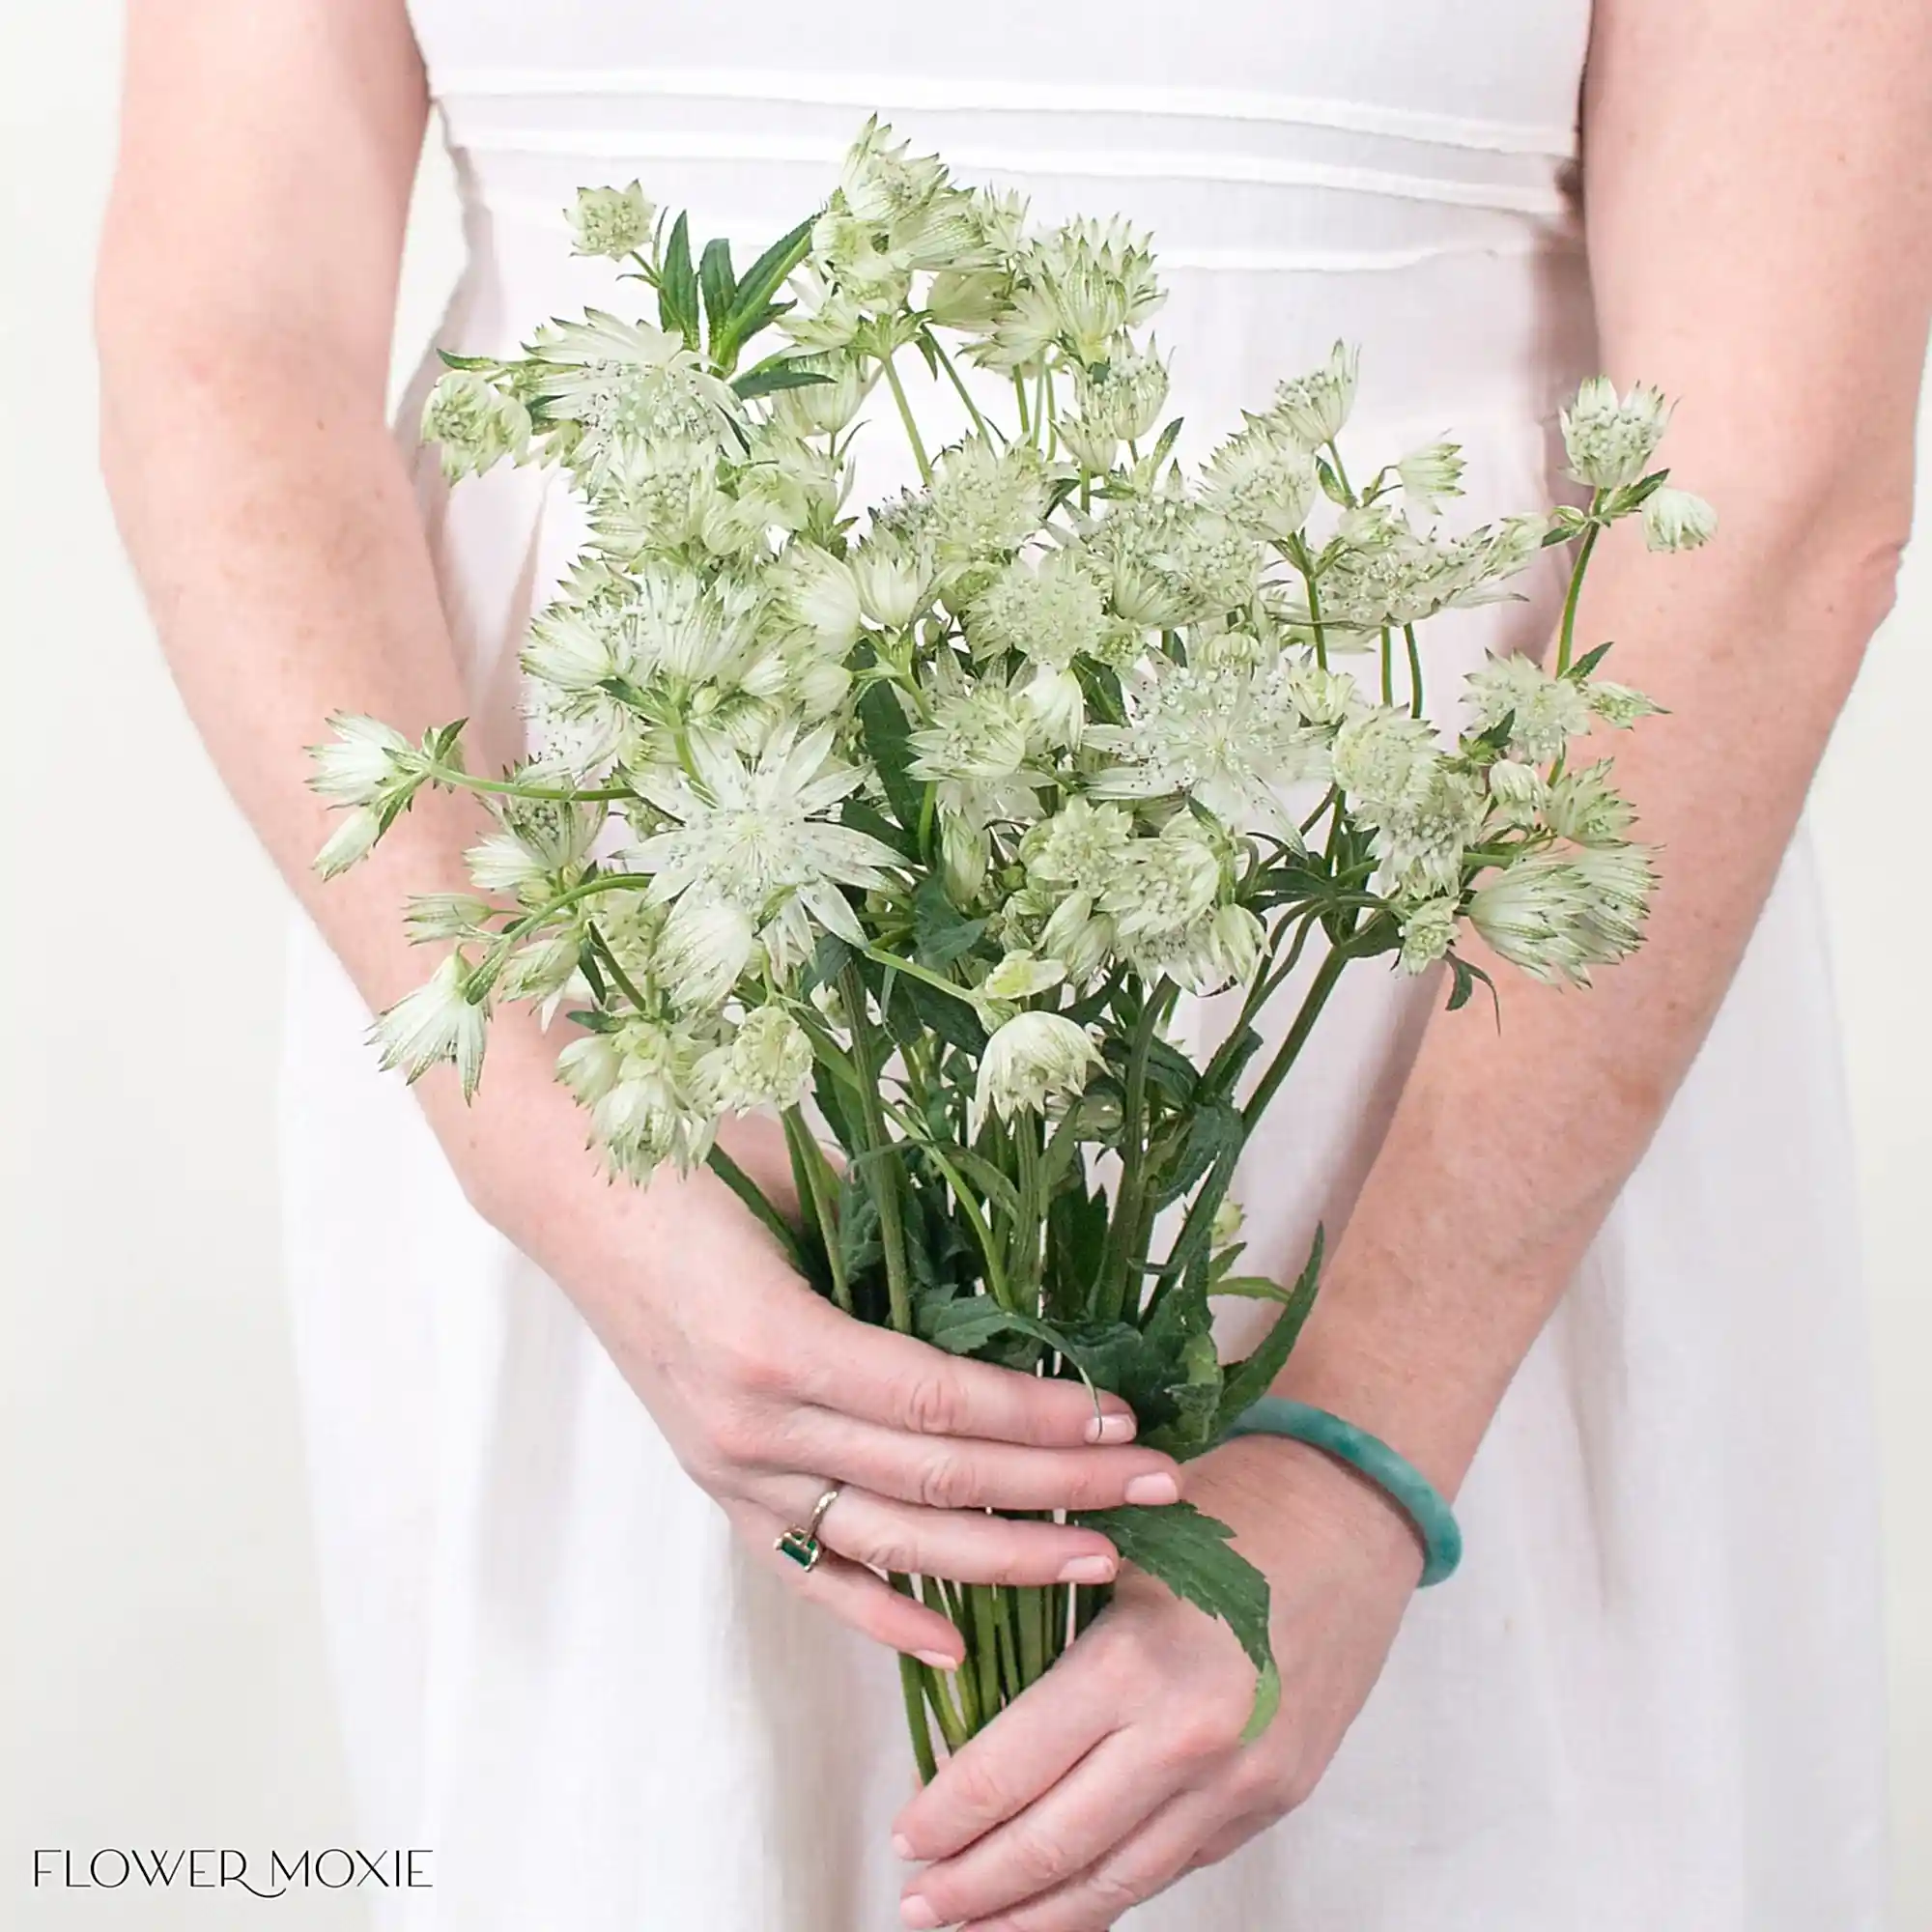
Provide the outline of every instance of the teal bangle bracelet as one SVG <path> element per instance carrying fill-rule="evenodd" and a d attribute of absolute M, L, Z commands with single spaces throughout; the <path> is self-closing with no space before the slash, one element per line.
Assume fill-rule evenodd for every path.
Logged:
<path fill-rule="evenodd" d="M 1415 1467 L 1377 1436 L 1320 1407 L 1267 1395 L 1248 1407 L 1226 1433 L 1229 1437 L 1260 1433 L 1297 1439 L 1348 1464 L 1384 1492 L 1410 1522 L 1423 1546 L 1425 1558 L 1419 1588 L 1444 1581 L 1457 1569 L 1463 1554 L 1463 1534 L 1448 1502 Z"/>

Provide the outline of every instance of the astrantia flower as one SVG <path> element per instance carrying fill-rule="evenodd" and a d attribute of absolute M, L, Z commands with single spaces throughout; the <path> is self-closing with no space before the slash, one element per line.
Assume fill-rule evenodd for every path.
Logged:
<path fill-rule="evenodd" d="M 823 376 L 826 380 L 784 389 L 772 398 L 773 418 L 797 434 L 826 436 L 840 432 L 851 423 L 863 404 L 870 384 L 865 359 L 846 352 L 795 358 L 784 366 Z"/>
<path fill-rule="evenodd" d="M 1155 352 L 1122 345 L 1102 363 L 1076 366 L 1074 378 L 1074 412 L 1058 423 L 1059 438 L 1084 469 L 1096 474 L 1112 467 L 1122 442 L 1136 442 L 1151 434 L 1168 395 L 1168 370 Z"/>
<path fill-rule="evenodd" d="M 1662 709 L 1644 694 L 1627 686 L 1604 680 L 1595 680 L 1585 686 L 1589 707 L 1594 715 L 1614 728 L 1628 728 L 1642 717 L 1658 714 Z"/>
<path fill-rule="evenodd" d="M 741 1115 L 761 1108 L 787 1109 L 802 1100 L 810 1089 L 814 1061 L 810 1039 L 798 1022 L 780 1006 L 763 1006 L 747 1014 L 726 1045 L 713 1050 L 703 1065 L 720 1106 Z"/>
<path fill-rule="evenodd" d="M 1693 494 L 1664 486 L 1655 491 L 1644 502 L 1642 516 L 1646 544 L 1653 551 L 1673 552 L 1696 549 L 1709 541 L 1716 532 L 1717 517 L 1712 505 Z"/>
<path fill-rule="evenodd" d="M 976 990 L 981 998 L 991 1001 L 1020 1001 L 1032 998 L 1059 983 L 1066 977 L 1066 967 L 1057 959 L 1040 957 L 1024 949 L 1008 952 L 986 976 Z"/>
<path fill-rule="evenodd" d="M 1388 813 L 1411 808 L 1426 794 L 1433 767 L 1438 755 L 1433 728 L 1425 722 L 1379 706 L 1342 725 L 1332 747 L 1333 781 L 1357 809 L 1367 808 Z"/>
<path fill-rule="evenodd" d="M 499 827 L 469 849 L 465 858 L 472 880 L 480 892 L 509 895 L 539 902 L 574 882 L 605 821 L 604 807 L 521 800 L 502 803 Z"/>
<path fill-rule="evenodd" d="M 630 1019 L 613 1034 L 593 1034 L 571 1043 L 558 1055 L 557 1076 L 590 1111 L 594 1135 L 603 1146 L 613 1171 L 640 1183 L 668 1161 L 686 1172 L 700 1162 L 709 1149 L 716 1127 L 716 1097 L 705 1070 L 702 1043 L 694 1037 L 642 1018 Z"/>
<path fill-rule="evenodd" d="M 1065 799 L 1060 810 L 1029 828 L 1020 842 L 1020 858 L 1032 882 L 1095 897 L 1112 886 L 1134 838 L 1132 818 L 1121 807 L 1108 804 L 1095 805 L 1081 797 Z"/>
<path fill-rule="evenodd" d="M 1298 837 L 1276 797 L 1276 789 L 1326 773 L 1329 758 L 1321 735 L 1304 726 L 1286 675 L 1277 668 L 1260 671 L 1236 666 L 1202 669 L 1154 659 L 1129 689 L 1130 724 L 1091 729 L 1086 741 L 1117 761 L 1094 777 L 1089 787 L 1095 796 L 1120 798 L 1192 797 L 1231 825 L 1257 814 L 1293 840 Z"/>
<path fill-rule="evenodd" d="M 1614 384 L 1601 374 L 1584 380 L 1570 406 L 1561 412 L 1561 426 L 1573 479 L 1597 489 L 1615 489 L 1639 480 L 1669 420 L 1670 407 L 1660 389 L 1639 383 L 1620 400 Z"/>
<path fill-rule="evenodd" d="M 1103 1064 L 1098 1051 L 1085 1030 L 1065 1015 L 1030 1009 L 1008 1020 L 993 1033 L 980 1058 L 974 1102 L 976 1124 L 991 1110 L 1006 1122 L 1022 1112 L 1044 1113 L 1052 1103 L 1076 1096 Z"/>
<path fill-rule="evenodd" d="M 934 781 L 995 781 L 1014 777 L 1025 763 L 1034 737 L 1035 716 L 1018 693 L 995 677 L 984 677 L 964 688 L 939 694 L 933 700 L 933 724 L 909 733 L 909 744 L 916 754 L 909 769 L 916 779 Z"/>
<path fill-rule="evenodd" d="M 1099 584 L 1072 551 L 1054 551 L 1036 567 L 1022 557 L 1009 562 L 967 609 L 965 626 L 969 645 L 980 657 L 1016 651 L 1035 663 L 1065 669 L 1077 656 L 1094 651 L 1105 624 L 1105 604 Z"/>
<path fill-rule="evenodd" d="M 1565 772 L 1550 787 L 1543 810 L 1544 823 L 1561 838 L 1580 846 L 1623 843 L 1634 821 L 1634 810 L 1610 783 L 1611 762 L 1605 760 Z"/>
<path fill-rule="evenodd" d="M 1570 739 L 1587 729 L 1592 720 L 1588 692 L 1573 678 L 1553 676 L 1526 655 L 1492 657 L 1465 680 L 1465 699 L 1476 730 L 1492 731 L 1509 719 L 1511 756 L 1533 765 L 1548 764 L 1564 751 Z"/>
<path fill-rule="evenodd" d="M 1252 536 L 1282 544 L 1301 528 L 1318 493 L 1313 461 L 1304 444 L 1285 428 L 1266 419 L 1253 419 L 1248 427 L 1219 446 L 1202 472 L 1202 499 Z"/>
<path fill-rule="evenodd" d="M 1143 326 L 1164 301 L 1148 241 L 1119 218 L 1107 221 L 1074 220 L 1029 243 L 1014 265 L 1015 290 L 1010 306 L 974 353 L 977 359 L 1001 370 L 1031 369 L 1049 349 L 1058 348 L 1077 362 L 1092 365 L 1106 360 L 1122 332 Z"/>
<path fill-rule="evenodd" d="M 786 549 L 766 575 L 767 582 L 775 584 L 781 609 L 827 649 L 842 654 L 858 638 L 863 627 L 863 611 L 857 581 L 852 565 L 809 543 L 795 543 Z"/>
<path fill-rule="evenodd" d="M 657 944 L 656 976 L 681 1008 L 696 1010 L 718 1007 L 731 994 L 753 954 L 756 941 L 751 916 L 741 903 L 690 891 L 677 898 Z"/>
<path fill-rule="evenodd" d="M 443 475 L 451 481 L 487 469 L 506 455 L 521 459 L 528 443 L 532 424 L 526 408 L 514 398 L 500 394 L 481 373 L 465 369 L 450 369 L 439 379 L 426 401 L 421 425 L 422 440 L 439 445 Z"/>
<path fill-rule="evenodd" d="M 412 787 L 427 767 L 421 753 L 399 731 L 379 721 L 363 716 L 337 712 L 327 720 L 334 735 L 333 741 L 308 749 L 314 769 L 307 782 L 314 791 L 334 803 L 358 806 L 378 804 L 398 791 Z"/>
<path fill-rule="evenodd" d="M 929 549 L 898 539 L 888 531 L 876 530 L 851 554 L 850 567 L 862 611 L 872 622 L 890 630 L 902 629 L 925 609 L 931 598 L 936 569 Z"/>
<path fill-rule="evenodd" d="M 1449 895 L 1425 899 L 1409 907 L 1402 917 L 1399 963 L 1403 971 L 1414 976 L 1446 955 L 1454 941 L 1458 921 L 1459 899 Z"/>
<path fill-rule="evenodd" d="M 456 1066 L 466 1099 L 473 1094 L 480 1078 L 487 1036 L 488 1003 L 469 995 L 469 965 L 460 952 L 451 952 L 425 984 L 403 997 L 382 1013 L 371 1029 L 371 1039 L 380 1049 L 380 1064 L 384 1071 L 400 1066 L 412 1084 L 431 1068 L 446 1062 Z"/>
<path fill-rule="evenodd" d="M 1077 985 L 1085 985 L 1100 973 L 1111 953 L 1118 933 L 1110 916 L 1096 912 L 1092 894 L 1077 891 L 1059 897 L 1041 928 L 1037 944 L 1041 953 L 1063 965 L 1069 980 Z"/>
<path fill-rule="evenodd" d="M 816 940 L 813 923 L 861 947 L 867 941 L 839 887 L 867 889 L 881 885 L 902 859 L 882 841 L 826 817 L 865 776 L 832 757 L 833 729 L 828 724 L 801 737 L 789 727 L 778 731 L 753 760 L 694 741 L 695 785 L 679 775 L 639 775 L 637 788 L 676 826 L 645 839 L 627 856 L 635 869 L 652 875 L 651 896 L 662 903 L 696 886 L 711 896 L 741 905 L 750 913 L 775 971 L 786 974 L 810 953 Z"/>
<path fill-rule="evenodd" d="M 1179 496 L 1164 495 L 1118 502 L 1088 533 L 1081 548 L 1106 587 L 1114 613 L 1143 630 L 1170 628 L 1243 608 L 1252 600 L 1261 576 L 1262 553 L 1257 542 L 1224 515 Z"/>
<path fill-rule="evenodd" d="M 1536 822 L 1548 799 L 1548 787 L 1542 774 L 1534 765 L 1507 758 L 1498 760 L 1488 769 L 1488 785 L 1492 800 L 1505 824 L 1527 828 Z"/>
<path fill-rule="evenodd" d="M 380 814 L 371 808 L 359 807 L 347 813 L 338 821 L 311 863 L 320 878 L 327 881 L 351 868 L 371 851 L 384 829 Z"/>
<path fill-rule="evenodd" d="M 1621 959 L 1637 945 L 1654 877 L 1643 847 L 1617 846 L 1530 855 L 1480 885 L 1470 897 L 1469 918 L 1488 944 L 1502 956 L 1546 982 L 1588 984 L 1590 965 Z"/>
<path fill-rule="evenodd" d="M 1539 517 L 1511 518 L 1447 542 L 1422 535 L 1384 502 L 1345 513 L 1338 532 L 1342 547 L 1324 567 L 1319 582 L 1321 619 L 1328 629 L 1368 633 L 1420 621 L 1441 611 L 1494 602 L 1510 595 L 1500 586 L 1537 557 L 1546 525 Z M 1313 622 L 1313 610 L 1298 596 L 1289 602 L 1289 616 L 1305 627 Z"/>
<path fill-rule="evenodd" d="M 1137 838 L 1127 849 L 1113 883 L 1098 896 L 1099 908 L 1113 916 L 1120 941 L 1130 949 L 1145 941 L 1170 941 L 1197 923 L 1215 902 L 1222 881 L 1222 856 L 1192 813 L 1179 812 L 1156 837 Z"/>
<path fill-rule="evenodd" d="M 655 210 L 652 203 L 643 195 L 639 183 L 634 180 L 627 187 L 581 187 L 569 215 L 576 255 L 620 259 L 639 251 L 650 236 Z"/>
<path fill-rule="evenodd" d="M 976 436 L 942 451 L 934 466 L 929 525 L 938 563 L 943 572 L 1011 554 L 1037 531 L 1045 514 L 1049 483 L 1037 454 L 1024 443 L 998 448 L 989 439 Z"/>
<path fill-rule="evenodd" d="M 1461 481 L 1464 467 L 1459 444 L 1443 440 L 1409 453 L 1395 466 L 1405 494 L 1432 514 L 1435 513 L 1444 499 L 1463 494 Z"/>
<path fill-rule="evenodd" d="M 1306 376 L 1278 384 L 1270 414 L 1311 450 L 1333 440 L 1346 423 L 1354 399 L 1359 358 L 1359 351 L 1338 340 L 1323 366 Z"/>

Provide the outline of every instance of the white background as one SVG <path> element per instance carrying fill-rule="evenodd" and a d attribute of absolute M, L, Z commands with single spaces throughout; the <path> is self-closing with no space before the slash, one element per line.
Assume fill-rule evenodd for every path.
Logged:
<path fill-rule="evenodd" d="M 50 1926 L 352 1928 L 364 1922 L 354 1902 L 29 1892 L 31 1848 L 139 1844 L 316 1847 L 352 1841 L 325 1685 L 275 1248 L 271 1109 L 281 891 L 197 751 L 121 559 L 96 469 L 87 281 L 110 163 L 120 10 L 108 0 L 1 0 L 5 230 L 0 236 L 7 446 L 0 483 L 0 633 L 4 638 L 6 993 L 5 1585 L 0 1594 L 7 1745 L 0 1923 Z M 1923 984 L 1932 923 L 1919 868 L 1932 698 L 1932 546 L 1920 545 L 1832 752 L 1813 803 L 1838 966 L 1864 1194 L 1862 1236 L 1869 1252 L 1886 1460 L 1900 1932 L 1932 1928 L 1932 1838 L 1915 1827 L 1932 1804 L 1932 1412 L 1924 1197 L 1932 1168 L 1932 1057 Z M 399 342 L 419 344 L 456 260 L 447 179 L 434 168 L 421 196 Z M 1792 1523 L 1788 1562 L 1805 1563 L 1804 1524 Z"/>

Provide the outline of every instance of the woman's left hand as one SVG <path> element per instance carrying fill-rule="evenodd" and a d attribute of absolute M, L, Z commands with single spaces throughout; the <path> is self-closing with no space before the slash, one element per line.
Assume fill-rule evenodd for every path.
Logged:
<path fill-rule="evenodd" d="M 1259 1740 L 1240 1745 L 1255 1689 L 1255 1669 L 1229 1631 L 1143 1574 L 1124 1570 L 1111 1605 L 1049 1672 L 949 1762 L 901 1813 L 894 1830 L 900 1856 L 930 1863 L 905 1886 L 901 1915 L 908 1927 L 965 1926 L 967 1932 L 1105 1932 L 1128 1910 L 1194 1868 L 1216 1861 L 1302 1802 L 1313 1789 L 1376 1680 L 1421 1570 L 1421 1550 L 1408 1525 L 1376 1491 L 1319 1452 L 1282 1438 L 1243 1437 L 1184 1466 L 1186 1498 L 1236 1528 L 1237 1548 L 1270 1578 L 1273 1644 L 1284 1689 L 1278 1715 Z"/>

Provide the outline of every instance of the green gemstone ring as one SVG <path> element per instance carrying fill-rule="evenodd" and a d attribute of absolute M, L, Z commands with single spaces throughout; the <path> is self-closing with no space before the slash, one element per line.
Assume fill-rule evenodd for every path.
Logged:
<path fill-rule="evenodd" d="M 774 1546 L 778 1552 L 808 1572 L 814 1568 L 824 1552 L 818 1532 L 829 1510 L 841 1493 L 842 1486 L 834 1484 L 820 1495 L 805 1524 L 789 1527 L 777 1538 Z"/>

